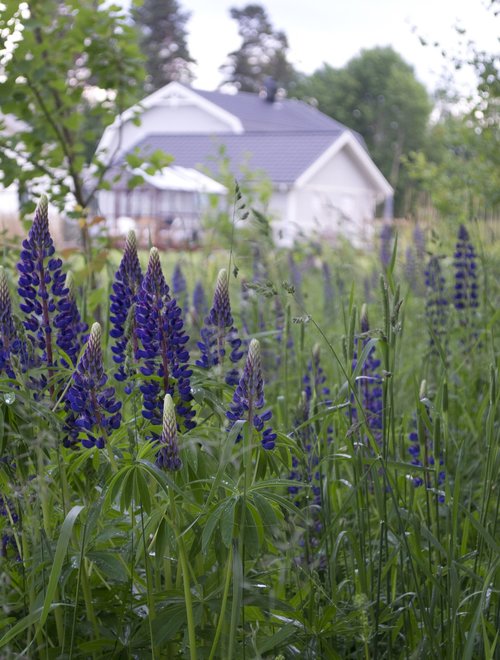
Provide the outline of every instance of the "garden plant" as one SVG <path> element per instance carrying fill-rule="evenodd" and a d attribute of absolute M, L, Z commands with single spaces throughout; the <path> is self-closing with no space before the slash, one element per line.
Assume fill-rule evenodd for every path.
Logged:
<path fill-rule="evenodd" d="M 500 576 L 499 257 L 494 241 L 486 240 L 479 223 L 443 223 L 432 236 L 417 226 L 412 239 L 384 229 L 379 254 L 307 242 L 290 251 L 273 247 L 266 218 L 247 207 L 237 187 L 231 250 L 209 254 L 139 251 L 132 231 L 119 252 L 58 255 L 50 233 L 47 197 L 41 197 L 22 247 L 4 240 L 0 275 L 0 657 L 57 658 L 332 658 L 445 658 L 449 660 L 500 657 Z"/>

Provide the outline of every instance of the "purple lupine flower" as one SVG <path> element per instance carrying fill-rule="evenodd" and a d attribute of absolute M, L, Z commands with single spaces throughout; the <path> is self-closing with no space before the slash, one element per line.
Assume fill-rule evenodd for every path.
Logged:
<path fill-rule="evenodd" d="M 113 292 L 110 296 L 110 318 L 111 326 L 110 335 L 116 340 L 111 349 L 113 353 L 113 360 L 118 366 L 118 370 L 114 375 L 115 379 L 121 382 L 127 381 L 131 376 L 130 370 L 126 368 L 127 349 L 131 345 L 131 352 L 134 357 L 138 350 L 138 343 L 135 318 L 135 305 L 137 301 L 137 296 L 143 279 L 143 275 L 137 252 L 137 240 L 134 232 L 130 231 L 127 237 L 123 255 L 112 285 Z M 132 386 L 130 382 L 126 384 L 126 391 L 130 393 Z"/>
<path fill-rule="evenodd" d="M 66 296 L 67 292 L 61 259 L 54 257 L 55 248 L 50 234 L 48 220 L 48 201 L 46 196 L 42 196 L 35 211 L 33 222 L 29 232 L 28 238 L 23 241 L 20 256 L 20 260 L 17 266 L 20 273 L 18 292 L 23 301 L 19 306 L 26 316 L 24 323 L 29 339 L 33 345 L 36 357 L 49 367 L 49 377 L 51 373 L 51 368 L 54 364 L 52 335 L 53 329 L 53 318 L 56 312 L 57 299 Z"/>
<path fill-rule="evenodd" d="M 387 223 L 383 225 L 380 235 L 380 258 L 382 266 L 387 269 L 390 264 L 392 256 L 393 244 L 392 245 L 393 237 L 393 226 Z"/>
<path fill-rule="evenodd" d="M 413 242 L 419 263 L 423 262 L 425 255 L 425 249 L 426 243 L 425 236 L 424 232 L 418 223 L 413 230 Z"/>
<path fill-rule="evenodd" d="M 326 384 L 326 376 L 320 362 L 320 347 L 317 343 L 312 350 L 312 358 L 309 362 L 306 373 L 302 379 L 304 387 L 296 419 L 296 425 L 300 427 L 299 431 L 295 433 L 296 438 L 305 460 L 305 464 L 301 465 L 296 454 L 292 454 L 292 472 L 289 478 L 311 486 L 314 497 L 312 502 L 316 507 L 321 507 L 321 479 L 318 467 L 319 461 L 319 440 L 317 429 L 311 424 L 304 424 L 324 406 L 331 405 L 330 390 Z M 329 444 L 332 440 L 333 427 L 329 426 L 326 430 L 326 439 Z M 301 492 L 301 486 L 293 486 L 288 489 L 291 494 Z M 300 499 L 295 502 L 299 507 L 303 504 Z"/>
<path fill-rule="evenodd" d="M 68 292 L 66 296 L 62 297 L 56 304 L 57 314 L 54 320 L 54 326 L 57 330 L 56 339 L 56 345 L 64 351 L 71 360 L 71 365 L 68 365 L 64 359 L 60 360 L 64 367 L 76 366 L 78 357 L 82 347 L 88 338 L 88 325 L 82 321 L 76 302 L 73 277 L 70 271 L 66 276 L 65 286 Z"/>
<path fill-rule="evenodd" d="M 264 430 L 265 423 L 273 417 L 270 409 L 258 415 L 257 411 L 263 408 L 265 403 L 264 394 L 264 385 L 262 371 L 260 345 L 259 340 L 251 339 L 244 370 L 234 394 L 230 408 L 226 415 L 230 421 L 229 431 L 237 420 L 246 420 L 258 433 L 262 433 L 261 443 L 264 449 L 270 450 L 274 448 L 277 435 L 270 426 Z M 242 438 L 239 434 L 237 441 Z"/>
<path fill-rule="evenodd" d="M 421 443 L 418 431 L 417 417 L 413 417 L 411 424 L 411 429 L 408 436 L 410 441 L 409 452 L 411 456 L 411 464 L 416 466 L 423 467 L 430 469 L 435 469 L 436 461 L 433 451 L 433 444 L 426 424 L 422 424 L 423 438 Z M 445 482 L 444 459 L 442 454 L 440 454 L 438 464 L 437 473 L 437 477 L 433 485 L 429 471 L 424 474 L 420 473 L 412 478 L 413 484 L 416 488 L 425 484 L 426 488 L 430 488 L 434 485 L 438 488 L 442 486 Z M 429 418 L 432 422 L 428 403 L 426 400 L 426 383 L 424 380 L 421 385 L 420 394 L 420 400 L 425 402 L 425 407 Z M 439 493 L 438 498 L 438 502 L 444 502 L 444 496 Z"/>
<path fill-rule="evenodd" d="M 17 525 L 19 522 L 19 517 L 12 501 L 4 496 L 0 495 L 0 525 L 1 529 L 0 544 L 0 557 L 4 558 L 8 556 L 9 546 L 13 551 L 18 562 L 20 560 L 19 549 L 13 532 L 12 525 Z"/>
<path fill-rule="evenodd" d="M 377 371 L 381 363 L 379 359 L 375 357 L 375 345 L 370 350 L 362 366 L 360 374 L 356 379 L 358 398 L 352 397 L 353 407 L 352 412 L 355 419 L 363 422 L 366 418 L 366 423 L 376 442 L 380 444 L 382 440 L 383 422 L 382 412 L 383 408 L 383 394 L 382 385 L 383 379 Z M 356 341 L 356 346 L 353 358 L 353 372 L 356 368 L 357 362 L 369 340 L 369 324 L 366 305 L 363 305 L 360 318 L 361 334 Z M 360 415 L 357 409 L 358 400 L 361 406 L 365 416 Z"/>
<path fill-rule="evenodd" d="M 193 291 L 192 304 L 192 316 L 194 324 L 200 325 L 202 320 L 208 312 L 208 306 L 206 298 L 205 291 L 203 285 L 200 281 L 197 281 Z"/>
<path fill-rule="evenodd" d="M 454 305 L 457 310 L 463 310 L 476 308 L 479 306 L 478 295 L 477 272 L 476 254 L 473 246 L 469 239 L 469 235 L 464 225 L 460 225 L 454 256 L 455 280 L 455 284 Z"/>
<path fill-rule="evenodd" d="M 291 250 L 288 254 L 288 261 L 291 283 L 294 288 L 294 293 L 297 300 L 301 306 L 305 303 L 304 302 L 302 287 L 302 273 L 297 264 L 293 256 Z"/>
<path fill-rule="evenodd" d="M 170 296 L 169 288 L 164 277 L 157 248 L 153 247 L 150 252 L 148 268 L 138 293 L 135 316 L 139 346 L 135 358 L 141 361 L 140 373 L 145 377 L 140 387 L 143 397 L 143 416 L 153 424 L 162 425 L 163 406 L 165 394 L 170 394 L 176 403 L 176 412 L 186 430 L 195 427 L 190 381 L 191 371 L 188 366 L 189 352 L 186 347 L 189 337 L 184 331 L 182 312 L 175 299 Z"/>
<path fill-rule="evenodd" d="M 324 313 L 325 319 L 331 320 L 333 319 L 334 301 L 335 303 L 332 275 L 329 265 L 324 260 L 322 263 L 323 287 L 323 295 Z"/>
<path fill-rule="evenodd" d="M 166 394 L 164 399 L 163 414 L 162 433 L 158 441 L 159 449 L 156 459 L 156 464 L 161 468 L 171 471 L 180 471 L 182 464 L 179 454 L 177 424 L 174 403 L 170 394 Z"/>
<path fill-rule="evenodd" d="M 182 310 L 187 310 L 187 283 L 182 270 L 181 266 L 179 262 L 177 262 L 174 268 L 172 279 L 172 292 L 173 296 L 177 301 Z"/>
<path fill-rule="evenodd" d="M 0 265 L 0 375 L 4 372 L 10 378 L 15 378 L 12 359 L 15 355 L 22 359 L 22 343 L 17 334 L 12 312 L 11 298 L 6 274 L 4 268 Z"/>
<path fill-rule="evenodd" d="M 446 334 L 448 318 L 448 302 L 445 291 L 445 279 L 442 273 L 439 258 L 433 255 L 430 259 L 425 270 L 426 300 L 425 310 L 429 326 L 433 334 L 438 338 L 446 338 Z M 434 340 L 431 334 L 430 343 L 431 347 L 435 344 Z"/>
<path fill-rule="evenodd" d="M 234 366 L 241 359 L 243 353 L 240 349 L 242 342 L 234 325 L 231 311 L 227 273 L 226 269 L 221 269 L 218 275 L 214 295 L 212 308 L 205 319 L 205 323 L 200 333 L 201 341 L 197 343 L 201 351 L 200 359 L 196 361 L 196 365 L 206 369 L 219 365 L 222 367 L 226 353 L 226 343 L 230 348 L 229 359 Z M 237 385 L 239 380 L 239 371 L 234 367 L 225 372 L 225 382 L 230 385 Z"/>
<path fill-rule="evenodd" d="M 71 385 L 66 395 L 66 408 L 67 412 L 66 425 L 67 437 L 64 444 L 69 447 L 73 447 L 80 441 L 85 448 L 97 447 L 103 448 L 109 435 L 121 425 L 121 403 L 115 399 L 115 389 L 111 387 L 105 387 L 108 378 L 104 370 L 101 343 L 101 326 L 94 322 L 84 351 L 73 374 Z"/>

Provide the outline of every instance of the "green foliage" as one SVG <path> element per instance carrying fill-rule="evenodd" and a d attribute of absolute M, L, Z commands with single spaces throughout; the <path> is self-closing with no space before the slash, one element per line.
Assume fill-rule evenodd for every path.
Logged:
<path fill-rule="evenodd" d="M 141 60 L 134 33 L 122 8 L 101 0 L 36 0 L 28 4 L 6 0 L 0 16 L 0 30 L 4 43 L 14 43 L 11 57 L 4 57 L 0 91 L 3 113 L 17 122 L 15 129 L 0 133 L 0 166 L 4 187 L 17 180 L 21 193 L 29 195 L 42 180 L 52 188 L 52 201 L 62 207 L 67 201 L 86 210 L 104 176 L 106 165 L 94 157 L 95 148 L 104 128 L 115 119 L 115 115 L 137 101 L 137 85 L 144 77 Z M 96 174 L 92 181 L 87 181 L 89 172 Z"/>
<path fill-rule="evenodd" d="M 254 92 L 258 93 L 262 89 L 266 78 L 272 78 L 278 86 L 287 88 L 295 77 L 294 69 L 287 59 L 288 41 L 285 33 L 274 29 L 264 8 L 257 4 L 249 4 L 241 9 L 231 8 L 230 15 L 238 24 L 238 32 L 243 41 L 240 48 L 228 55 L 228 63 L 222 66 L 221 70 L 225 75 L 225 82 L 236 85 L 239 91 Z"/>
<path fill-rule="evenodd" d="M 123 407 L 123 426 L 110 432 L 105 449 L 64 448 L 65 401 L 50 399 L 49 387 L 33 389 L 29 379 L 37 370 L 0 377 L 0 554 L 1 654 L 8 657 L 226 658 L 294 657 L 309 658 L 496 658 L 500 601 L 500 534 L 498 476 L 500 465 L 500 408 L 498 328 L 499 263 L 495 246 L 484 242 L 482 225 L 468 226 L 481 258 L 477 265 L 482 301 L 465 322 L 460 310 L 451 310 L 446 339 L 439 354 L 429 348 L 424 296 L 414 285 L 422 271 L 405 275 L 397 247 L 410 242 L 402 233 L 382 277 L 375 254 L 309 243 L 291 253 L 274 249 L 266 234 L 265 214 L 256 213 L 263 234 L 253 255 L 236 240 L 233 257 L 241 266 L 236 279 L 253 281 L 242 299 L 230 278 L 232 315 L 244 341 L 260 337 L 266 403 L 277 435 L 275 449 L 264 451 L 248 419 L 238 420 L 228 433 L 224 418 L 234 392 L 217 373 L 192 365 L 197 427 L 178 436 L 183 468 L 171 473 L 155 465 L 157 445 L 148 439 L 155 428 L 142 414 L 141 375 L 127 383 L 113 382 L 112 337 L 103 336 L 104 365 Z M 382 402 L 380 438 L 369 428 L 373 412 L 359 403 L 368 381 L 363 371 L 373 351 L 380 361 L 377 378 Z M 228 254 L 208 251 L 184 255 L 189 286 L 201 278 L 209 289 L 212 270 L 227 264 Z M 441 224 L 438 239 L 426 248 L 442 255 L 446 297 L 453 295 L 453 229 Z M 106 328 L 109 304 L 106 286 L 86 299 L 86 320 L 90 322 L 98 308 Z M 431 450 L 443 460 L 415 466 L 409 451 L 409 432 L 416 427 L 424 454 Z M 196 361 L 199 328 L 191 314 L 184 314 L 190 333 L 191 364 Z M 242 216 L 253 204 L 238 186 L 234 206 Z M 2 262 L 13 284 L 17 255 L 10 249 Z M 72 370 L 62 369 L 51 377 L 58 388 L 69 381 Z M 14 286 L 9 286 L 17 322 L 23 318 Z M 293 471 L 311 469 L 310 478 L 296 479 Z M 120 257 L 115 254 L 107 256 L 111 273 Z M 312 363 L 320 354 L 324 380 Z M 365 301 L 372 325 L 360 328 L 361 316 L 366 323 Z M 161 255 L 172 273 L 174 256 Z M 330 286 L 325 288 L 325 266 L 329 266 Z M 302 404 L 310 387 L 310 409 Z M 75 255 L 63 268 L 75 266 Z M 415 488 L 417 475 L 425 482 Z"/>
<path fill-rule="evenodd" d="M 316 98 L 319 109 L 362 135 L 375 162 L 396 190 L 400 181 L 402 156 L 422 147 L 424 143 L 431 106 L 427 93 L 423 85 L 416 80 L 413 69 L 390 47 L 364 50 L 341 69 L 335 69 L 327 64 L 301 81 L 296 93 L 302 98 Z"/>
<path fill-rule="evenodd" d="M 134 3 L 132 10 L 132 17 L 139 33 L 139 43 L 146 60 L 147 77 L 144 87 L 145 91 L 149 93 L 173 81 L 188 83 L 192 81 L 191 66 L 194 62 L 189 53 L 187 42 L 187 34 L 185 25 L 189 18 L 190 14 L 181 10 L 178 0 L 139 0 Z"/>

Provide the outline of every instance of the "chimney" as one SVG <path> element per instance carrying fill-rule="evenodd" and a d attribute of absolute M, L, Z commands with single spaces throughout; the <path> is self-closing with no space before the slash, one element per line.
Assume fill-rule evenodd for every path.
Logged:
<path fill-rule="evenodd" d="M 278 86 L 275 80 L 271 77 L 266 77 L 264 81 L 265 100 L 269 103 L 274 103 L 278 89 Z"/>

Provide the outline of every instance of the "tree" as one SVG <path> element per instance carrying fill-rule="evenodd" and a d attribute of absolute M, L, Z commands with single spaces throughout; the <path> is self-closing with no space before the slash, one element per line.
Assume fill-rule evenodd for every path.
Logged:
<path fill-rule="evenodd" d="M 105 163 L 92 154 L 104 128 L 137 99 L 137 86 L 144 77 L 141 55 L 135 40 L 135 33 L 122 9 L 103 0 L 33 0 L 29 3 L 12 0 L 3 0 L 3 10 L 0 14 L 0 34 L 3 41 L 0 48 L 0 93 L 3 114 L 16 123 L 17 131 L 0 130 L 0 170 L 4 187 L 17 182 L 21 191 L 32 197 L 40 191 L 40 181 L 50 194 L 51 201 L 63 208 L 70 204 L 79 208 L 83 216 L 91 203 L 97 189 L 104 184 L 104 175 L 110 160 L 109 154 Z"/>
<path fill-rule="evenodd" d="M 146 59 L 147 78 L 145 87 L 147 92 L 153 91 L 172 81 L 191 82 L 193 75 L 191 71 L 191 66 L 194 62 L 189 53 L 185 25 L 189 18 L 190 13 L 181 11 L 178 0 L 144 0 L 141 4 L 132 10 L 132 16 L 140 35 L 139 39 L 140 47 Z"/>
<path fill-rule="evenodd" d="M 272 25 L 264 8 L 256 4 L 248 4 L 243 9 L 231 8 L 230 13 L 231 18 L 237 21 L 239 34 L 243 40 L 239 49 L 229 54 L 227 63 L 222 66 L 221 70 L 226 76 L 225 83 L 234 84 L 240 91 L 259 92 L 268 78 L 272 79 L 277 85 L 286 88 L 295 78 L 294 69 L 287 59 L 288 41 L 284 32 L 275 30 Z"/>
<path fill-rule="evenodd" d="M 375 162 L 394 187 L 400 183 L 402 156 L 419 148 L 424 144 L 431 107 L 426 88 L 416 80 L 413 70 L 391 47 L 368 49 L 348 62 L 343 69 L 335 69 L 326 64 L 320 69 L 302 80 L 298 92 L 302 98 L 313 97 L 317 101 L 319 109 L 358 132 L 362 135 Z"/>

